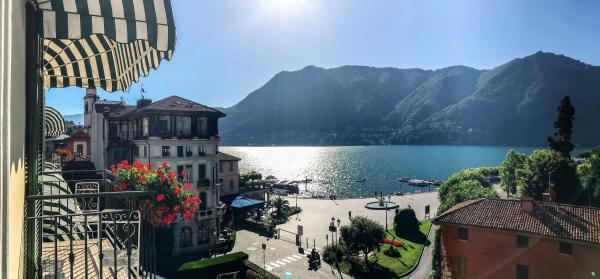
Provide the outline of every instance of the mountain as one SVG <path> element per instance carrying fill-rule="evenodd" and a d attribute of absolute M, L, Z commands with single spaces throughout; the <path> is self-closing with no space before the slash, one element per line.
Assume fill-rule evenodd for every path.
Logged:
<path fill-rule="evenodd" d="M 71 121 L 75 123 L 77 125 L 82 125 L 83 123 L 83 114 L 73 114 L 71 115 L 63 115 L 63 117 L 65 120 L 66 121 Z"/>
<path fill-rule="evenodd" d="M 490 70 L 480 70 L 464 66 L 456 66 L 435 70 L 383 68 L 360 66 L 346 66 L 330 69 L 308 66 L 300 70 L 280 72 L 233 107 L 222 109 L 227 115 L 220 123 L 223 144 L 247 145 L 345 145 L 368 144 L 436 144 L 489 145 L 545 145 L 547 136 L 554 134 L 553 122 L 556 117 L 556 108 L 563 95 L 570 95 L 576 110 L 573 142 L 586 146 L 600 144 L 600 94 L 600 68 L 562 55 L 538 52 L 527 57 L 515 59 Z"/>

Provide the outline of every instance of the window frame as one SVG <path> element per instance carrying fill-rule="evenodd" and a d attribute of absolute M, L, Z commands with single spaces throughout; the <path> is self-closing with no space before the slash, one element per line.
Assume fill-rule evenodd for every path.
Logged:
<path fill-rule="evenodd" d="M 469 239 L 469 229 L 465 227 L 458 227 L 457 232 L 457 239 L 459 240 L 468 241 Z M 467 236 L 464 238 L 462 237 Z"/>
<path fill-rule="evenodd" d="M 563 255 L 572 255 L 573 253 L 573 247 L 572 243 L 567 242 L 559 241 L 559 253 Z"/>
<path fill-rule="evenodd" d="M 529 277 L 529 266 L 527 265 L 517 264 L 516 267 L 516 274 L 515 274 L 517 279 L 528 279 Z M 523 274 L 524 271 L 524 276 Z"/>
<path fill-rule="evenodd" d="M 161 151 L 162 157 L 170 157 L 170 146 L 161 146 Z"/>
<path fill-rule="evenodd" d="M 458 274 L 464 276 L 468 274 L 468 258 L 464 256 L 458 256 Z"/>
<path fill-rule="evenodd" d="M 517 235 L 516 238 L 516 244 L 518 248 L 529 248 L 529 237 L 524 235 Z"/>

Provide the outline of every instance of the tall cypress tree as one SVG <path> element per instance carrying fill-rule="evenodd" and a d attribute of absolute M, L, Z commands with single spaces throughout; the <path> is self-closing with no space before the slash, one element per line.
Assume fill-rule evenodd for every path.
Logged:
<path fill-rule="evenodd" d="M 558 116 L 556 121 L 554 122 L 554 126 L 557 130 L 553 137 L 548 137 L 548 143 L 550 148 L 558 152 L 565 157 L 570 157 L 570 152 L 576 147 L 571 142 L 571 137 L 573 125 L 575 110 L 571 103 L 569 96 L 565 96 L 561 101 L 557 109 L 558 111 Z"/>

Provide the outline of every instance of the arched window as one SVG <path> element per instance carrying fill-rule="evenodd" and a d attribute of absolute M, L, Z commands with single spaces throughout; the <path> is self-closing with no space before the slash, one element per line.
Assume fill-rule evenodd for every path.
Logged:
<path fill-rule="evenodd" d="M 198 210 L 206 210 L 207 206 L 206 207 L 207 201 L 207 196 L 206 192 L 201 192 L 199 196 L 200 200 L 200 209 Z"/>
<path fill-rule="evenodd" d="M 76 149 L 76 153 L 79 155 L 83 155 L 83 144 L 77 144 Z"/>
<path fill-rule="evenodd" d="M 198 229 L 198 244 L 200 245 L 205 244 L 210 242 L 209 238 L 210 236 L 208 227 L 201 225 Z"/>
<path fill-rule="evenodd" d="M 188 247 L 192 245 L 192 231 L 190 227 L 183 227 L 180 233 L 180 247 Z"/>

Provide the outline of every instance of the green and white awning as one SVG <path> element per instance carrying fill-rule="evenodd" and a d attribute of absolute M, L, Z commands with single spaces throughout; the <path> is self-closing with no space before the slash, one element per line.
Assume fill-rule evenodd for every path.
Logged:
<path fill-rule="evenodd" d="M 171 60 L 175 48 L 176 34 L 174 20 L 170 0 L 37 0 L 39 4 L 39 14 L 42 24 L 40 33 L 43 38 L 43 79 L 45 88 L 58 88 L 70 86 L 76 86 L 85 88 L 100 87 L 109 92 L 125 90 L 134 82 L 139 81 L 140 76 L 148 76 L 150 69 L 157 69 L 162 59 Z"/>
<path fill-rule="evenodd" d="M 65 126 L 64 119 L 60 113 L 55 109 L 51 107 L 46 106 L 44 109 L 44 124 L 45 136 L 48 137 L 54 138 L 64 134 L 65 130 Z"/>

